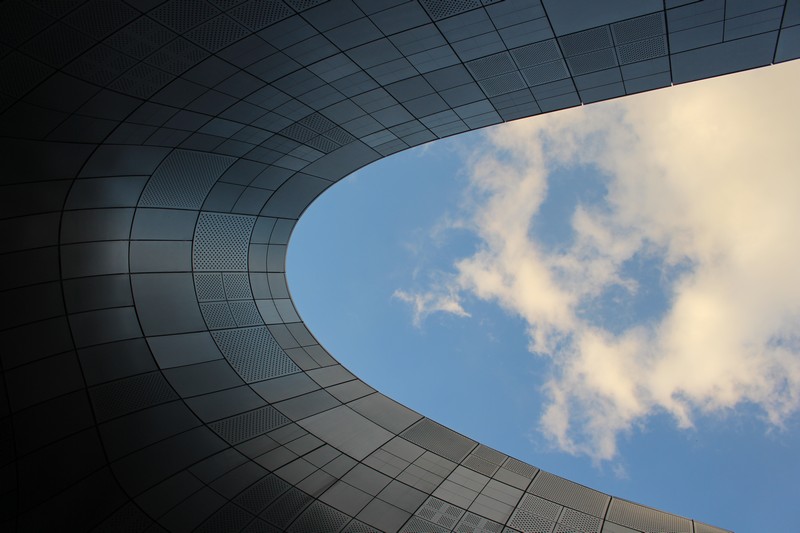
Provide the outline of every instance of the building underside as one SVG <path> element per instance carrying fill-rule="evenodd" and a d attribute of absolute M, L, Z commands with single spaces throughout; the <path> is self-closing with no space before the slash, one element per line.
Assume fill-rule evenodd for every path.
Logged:
<path fill-rule="evenodd" d="M 711 533 L 723 530 L 611 496 L 565 480 L 471 440 L 391 400 L 355 377 L 318 343 L 294 309 L 284 274 L 286 247 L 297 219 L 317 196 L 358 168 L 407 148 L 501 122 L 793 59 L 800 56 L 800 1 L 766 0 L 541 0 L 12 0 L 0 4 L 0 116 L 2 164 L 0 263 L 2 267 L 0 525 L 3 530 L 389 532 L 656 532 Z"/>

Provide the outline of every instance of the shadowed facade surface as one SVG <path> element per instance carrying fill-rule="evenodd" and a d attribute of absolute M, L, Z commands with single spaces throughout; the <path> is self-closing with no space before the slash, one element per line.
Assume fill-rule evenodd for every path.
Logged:
<path fill-rule="evenodd" d="M 475 442 L 389 399 L 352 375 L 319 345 L 297 314 L 287 289 L 284 268 L 288 238 L 303 209 L 330 185 L 372 161 L 433 140 L 505 121 L 800 57 L 800 2 L 727 0 L 460 0 L 12 0 L 0 4 L 0 126 L 2 138 L 1 236 L 0 405 L 0 526 L 3 530 L 388 532 L 652 532 L 715 533 L 723 530 L 603 494 L 548 473 Z"/>

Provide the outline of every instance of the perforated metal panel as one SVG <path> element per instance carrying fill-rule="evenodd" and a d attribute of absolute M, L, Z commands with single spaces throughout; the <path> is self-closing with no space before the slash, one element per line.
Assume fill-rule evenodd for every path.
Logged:
<path fill-rule="evenodd" d="M 611 25 L 611 30 L 615 41 L 617 45 L 637 41 L 664 34 L 665 32 L 664 14 L 659 12 L 648 15 L 627 20 L 615 23 Z"/>
<path fill-rule="evenodd" d="M 692 524 L 690 520 L 620 499 L 613 498 L 605 519 L 619 524 L 636 529 L 648 531 L 669 531 L 675 533 L 692 533 Z"/>
<path fill-rule="evenodd" d="M 300 371 L 299 367 L 293 362 L 278 344 L 265 326 L 226 330 L 213 331 L 212 334 L 220 350 L 231 365 L 244 380 L 249 383 Z"/>
<path fill-rule="evenodd" d="M 535 476 L 539 469 L 533 466 L 513 458 L 509 457 L 502 466 L 506 469 L 510 471 L 531 479 Z"/>
<path fill-rule="evenodd" d="M 298 11 L 302 11 L 321 4 L 329 0 L 286 0 L 288 4 Z"/>
<path fill-rule="evenodd" d="M 503 529 L 503 525 L 472 513 L 466 513 L 459 522 L 453 531 L 456 533 L 501 533 Z"/>
<path fill-rule="evenodd" d="M 464 460 L 463 465 L 467 467 L 490 477 L 498 470 L 500 466 L 492 463 L 472 454 Z"/>
<path fill-rule="evenodd" d="M 270 405 L 261 408 L 211 423 L 209 427 L 213 430 L 230 444 L 234 445 L 286 424 L 291 421 Z"/>
<path fill-rule="evenodd" d="M 301 490 L 295 488 L 291 488 L 281 496 L 263 512 L 259 516 L 266 521 L 280 528 L 286 528 L 291 522 L 313 499 Z"/>
<path fill-rule="evenodd" d="M 562 510 L 562 506 L 545 499 L 529 494 L 525 494 L 517 506 L 518 510 L 524 511 L 530 514 L 542 517 L 554 522 L 558 519 Z"/>
<path fill-rule="evenodd" d="M 199 209 L 214 183 L 235 160 L 231 157 L 199 152 L 193 152 L 182 150 L 176 150 L 171 153 L 156 170 L 143 191 L 139 206 L 146 207 L 171 207 L 193 209 Z"/>
<path fill-rule="evenodd" d="M 220 15 L 190 31 L 186 35 L 187 38 L 193 41 L 203 48 L 211 52 L 216 52 L 248 35 L 249 31 L 238 22 L 225 15 Z"/>
<path fill-rule="evenodd" d="M 551 533 L 556 523 L 547 519 L 519 509 L 517 509 L 510 518 L 508 523 L 510 527 L 514 528 L 515 530 L 522 531 L 526 533 Z"/>
<path fill-rule="evenodd" d="M 617 51 L 619 62 L 623 65 L 646 60 L 667 55 L 667 43 L 665 35 L 655 37 L 618 46 Z"/>
<path fill-rule="evenodd" d="M 599 533 L 602 523 L 600 518 L 594 517 L 569 508 L 564 508 L 558 520 L 558 525 L 556 526 L 555 533 L 569 533 L 577 531 L 588 533 Z"/>
<path fill-rule="evenodd" d="M 342 531 L 342 533 L 375 533 L 375 528 L 361 522 L 357 520 L 352 520 Z"/>
<path fill-rule="evenodd" d="M 258 514 L 279 497 L 283 493 L 290 488 L 289 484 L 273 474 L 271 474 L 256 482 L 237 496 L 234 500 L 240 506 L 254 514 Z"/>
<path fill-rule="evenodd" d="M 419 0 L 428 12 L 433 20 L 439 20 L 462 13 L 482 6 L 480 0 Z"/>
<path fill-rule="evenodd" d="M 233 300 L 252 299 L 252 294 L 248 274 L 246 273 L 232 273 L 226 272 L 222 275 L 224 282 L 224 289 L 225 295 L 228 300 Z"/>
<path fill-rule="evenodd" d="M 171 0 L 154 10 L 148 14 L 153 18 L 176 32 L 181 33 L 209 19 L 218 13 L 217 9 L 204 0 Z"/>
<path fill-rule="evenodd" d="M 202 301 L 225 300 L 225 292 L 223 286 L 222 277 L 222 273 L 194 273 L 195 289 L 197 294 L 198 300 Z"/>
<path fill-rule="evenodd" d="M 260 30 L 291 15 L 292 11 L 281 0 L 250 0 L 228 12 L 235 19 L 251 30 L 256 31 Z"/>
<path fill-rule="evenodd" d="M 556 39 L 549 39 L 544 41 L 538 42 L 511 50 L 511 53 L 515 61 L 520 68 L 528 67 L 554 61 L 561 58 L 561 54 Z"/>
<path fill-rule="evenodd" d="M 510 72 L 516 70 L 516 66 L 508 52 L 503 52 L 471 61 L 465 63 L 467 67 L 476 79 L 479 80 Z"/>
<path fill-rule="evenodd" d="M 528 85 L 532 87 L 567 78 L 569 75 L 565 64 L 563 60 L 558 60 L 552 62 L 546 63 L 532 67 L 526 68 L 521 71 Z"/>
<path fill-rule="evenodd" d="M 513 72 L 491 78 L 485 79 L 478 82 L 486 95 L 491 97 L 509 93 L 526 87 L 527 86 L 518 72 Z"/>
<path fill-rule="evenodd" d="M 401 434 L 406 439 L 446 458 L 459 463 L 474 446 L 475 442 L 460 435 L 455 432 L 428 419 L 424 418 Z"/>
<path fill-rule="evenodd" d="M 235 322 L 232 314 L 227 302 L 211 302 L 200 304 L 200 308 L 207 326 L 211 329 L 223 329 L 236 327 L 237 323 Z"/>
<path fill-rule="evenodd" d="M 247 271 L 248 251 L 247 247 L 256 217 L 215 213 L 201 213 L 197 223 L 193 247 L 193 268 L 197 271 L 206 271 L 210 270 L 219 271 Z"/>
<path fill-rule="evenodd" d="M 598 50 L 613 47 L 610 30 L 607 26 L 602 26 L 584 31 L 563 36 L 558 38 L 558 40 L 565 56 L 569 57 L 584 54 Z"/>
<path fill-rule="evenodd" d="M 609 48 L 576 56 L 568 57 L 566 59 L 572 74 L 576 76 L 598 71 L 617 66 L 617 61 L 615 53 L 613 49 Z"/>
<path fill-rule="evenodd" d="M 235 301 L 229 303 L 231 312 L 236 325 L 240 327 L 262 325 L 264 322 L 254 302 L 252 301 Z"/>
<path fill-rule="evenodd" d="M 446 528 L 449 530 L 453 528 L 464 514 L 465 510 L 456 506 L 431 496 L 414 514 L 430 522 Z"/>
<path fill-rule="evenodd" d="M 287 531 L 297 533 L 320 532 L 337 532 L 348 522 L 349 518 L 347 515 L 321 502 L 317 501 L 309 506 L 292 524 Z"/>
<path fill-rule="evenodd" d="M 225 531 L 241 531 L 250 523 L 254 520 L 255 516 L 249 513 L 240 507 L 231 503 L 224 506 L 216 512 L 198 528 L 193 531 L 199 533 L 215 533 Z"/>
<path fill-rule="evenodd" d="M 543 471 L 534 480 L 527 491 L 547 499 L 598 517 L 603 517 L 610 498 L 604 494 Z"/>
<path fill-rule="evenodd" d="M 417 516 L 413 516 L 409 520 L 400 530 L 403 533 L 451 533 L 451 529 L 431 522 L 423 519 Z M 374 529 L 364 529 L 363 533 L 373 533 Z"/>

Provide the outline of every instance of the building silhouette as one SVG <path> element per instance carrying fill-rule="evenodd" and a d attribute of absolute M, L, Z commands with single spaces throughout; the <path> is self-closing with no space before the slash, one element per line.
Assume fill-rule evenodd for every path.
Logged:
<path fill-rule="evenodd" d="M 2 130 L 1 247 L 3 271 L 0 364 L 3 377 L 0 527 L 5 531 L 107 531 L 478 532 L 715 533 L 723 530 L 610 496 L 547 473 L 463 436 L 384 396 L 342 367 L 313 337 L 293 307 L 284 276 L 286 246 L 297 218 L 320 193 L 358 168 L 402 150 L 487 125 L 794 59 L 800 56 L 800 2 L 793 0 L 541 0 L 10 0 L 0 4 L 0 126 Z"/>

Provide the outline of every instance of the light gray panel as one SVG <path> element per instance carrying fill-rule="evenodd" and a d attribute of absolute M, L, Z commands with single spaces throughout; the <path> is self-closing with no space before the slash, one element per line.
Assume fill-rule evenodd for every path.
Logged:
<path fill-rule="evenodd" d="M 166 273 L 162 274 L 135 274 L 131 276 L 135 304 L 145 335 L 159 335 L 169 333 L 180 333 L 206 330 L 205 325 L 197 303 L 192 276 L 188 273 Z"/>
<path fill-rule="evenodd" d="M 177 207 L 193 209 L 199 209 L 214 183 L 235 160 L 230 157 L 199 152 L 182 150 L 176 150 L 171 153 L 156 170 L 144 190 L 139 205 L 146 207 Z"/>
<path fill-rule="evenodd" d="M 151 336 L 146 339 L 160 368 L 167 368 L 197 363 L 222 358 L 221 354 L 209 333 L 205 332 L 192 333 L 159 337 Z"/>
<path fill-rule="evenodd" d="M 130 272 L 186 272 L 191 270 L 191 257 L 192 243 L 188 241 L 131 241 L 130 246 Z"/>
<path fill-rule="evenodd" d="M 192 240 L 198 215 L 197 211 L 160 209 L 146 209 L 138 208 L 135 214 L 131 236 L 132 239 L 153 240 Z"/>

